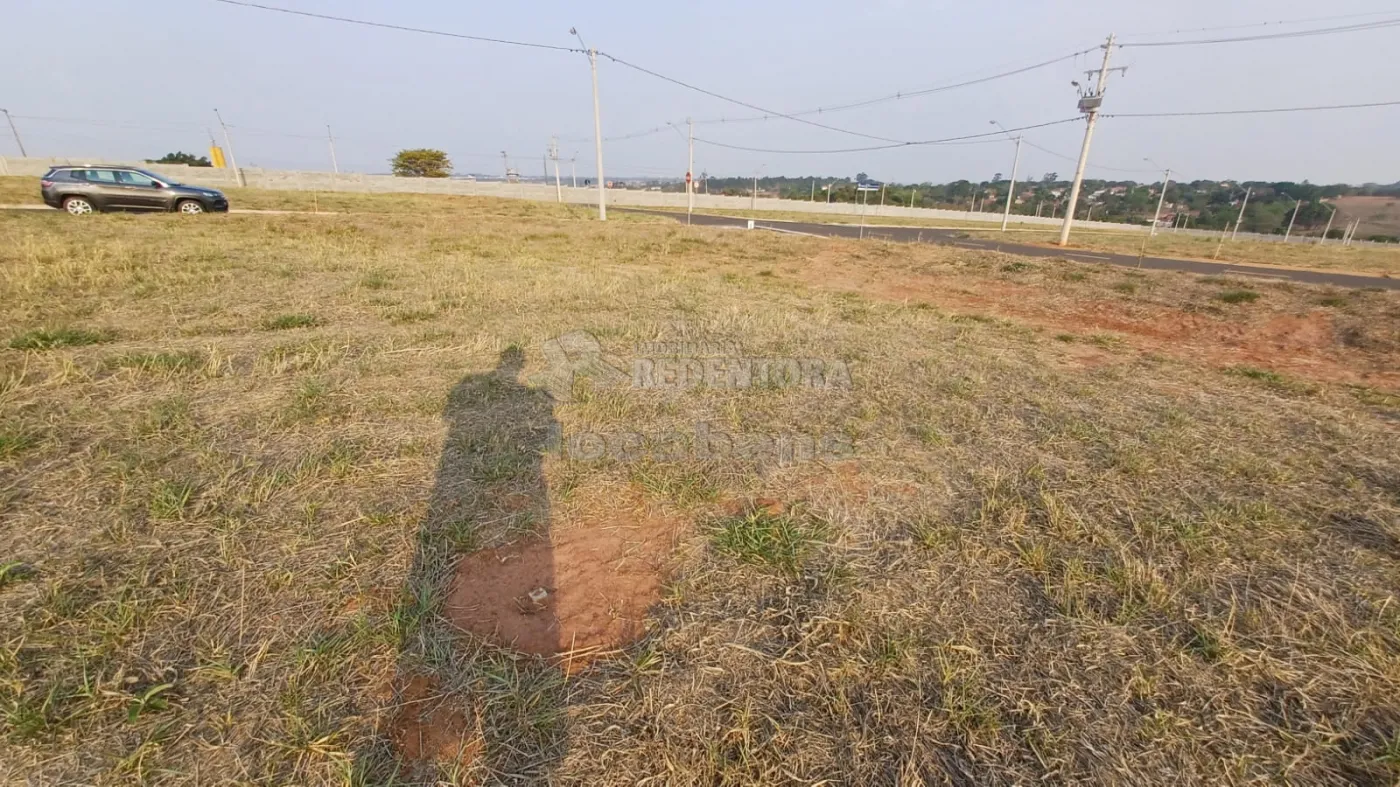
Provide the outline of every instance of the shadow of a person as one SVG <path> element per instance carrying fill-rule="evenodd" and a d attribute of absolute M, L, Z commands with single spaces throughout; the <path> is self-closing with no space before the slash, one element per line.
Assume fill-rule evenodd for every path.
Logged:
<path fill-rule="evenodd" d="M 508 714 L 493 713 L 491 703 L 463 696 L 463 690 L 485 671 L 495 669 L 490 650 L 480 651 L 475 661 L 453 669 L 454 659 L 445 656 L 465 631 L 505 648 L 549 658 L 559 651 L 559 627 L 553 611 L 554 563 L 548 532 L 550 508 L 543 459 L 559 437 L 551 393 L 520 382 L 524 353 L 514 345 L 502 352 L 495 371 L 465 376 L 450 393 L 443 416 L 448 428 L 426 514 L 421 524 L 413 566 L 404 588 L 402 636 L 395 688 L 397 713 L 388 732 L 400 765 L 409 771 L 435 763 L 446 771 L 465 772 L 478 763 L 488 771 L 540 783 L 562 755 L 566 740 L 562 712 L 548 713 L 554 723 L 527 731 L 533 746 L 503 745 L 507 739 L 520 744 Z M 531 690 L 546 695 L 563 680 L 558 667 L 545 659 L 519 660 L 506 658 L 517 680 L 532 684 Z"/>

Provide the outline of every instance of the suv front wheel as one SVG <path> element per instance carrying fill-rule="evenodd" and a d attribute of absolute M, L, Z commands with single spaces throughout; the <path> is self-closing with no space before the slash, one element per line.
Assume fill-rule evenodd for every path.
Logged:
<path fill-rule="evenodd" d="M 94 213 L 94 206 L 89 200 L 83 197 L 71 196 L 63 200 L 63 208 L 69 213 L 73 215 L 82 215 Z"/>
<path fill-rule="evenodd" d="M 176 207 L 177 211 L 183 214 L 199 214 L 204 212 L 204 207 L 198 200 L 181 200 Z"/>

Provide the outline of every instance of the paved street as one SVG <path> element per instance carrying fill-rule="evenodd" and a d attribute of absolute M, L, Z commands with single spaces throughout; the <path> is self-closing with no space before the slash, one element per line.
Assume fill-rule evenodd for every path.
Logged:
<path fill-rule="evenodd" d="M 1186 272 L 1207 275 L 1237 275 L 1350 288 L 1377 287 L 1400 291 L 1400 279 L 1354 274 L 1325 272 L 1288 268 L 1147 256 L 1141 258 L 1131 255 L 1089 250 L 1051 248 L 994 239 L 965 238 L 965 230 L 885 226 L 867 227 L 863 231 L 864 237 L 903 242 L 922 242 L 1009 253 L 1031 257 L 1061 258 L 1079 262 L 1109 264 L 1128 267 Z M 856 238 L 863 234 L 859 225 L 755 220 L 755 227 L 776 231 L 822 236 Z M 691 223 L 704 226 L 747 227 L 748 219 L 695 213 Z M 617 207 L 613 210 L 663 216 L 685 222 L 685 213 Z"/>

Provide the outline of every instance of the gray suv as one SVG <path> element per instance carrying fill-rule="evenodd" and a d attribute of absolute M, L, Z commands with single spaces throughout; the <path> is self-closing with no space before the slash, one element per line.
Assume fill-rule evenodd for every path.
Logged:
<path fill-rule="evenodd" d="M 226 197 L 216 190 L 178 184 L 165 177 L 136 168 L 93 166 L 63 166 L 50 168 L 41 179 L 41 193 L 45 203 L 75 215 L 111 210 L 153 210 L 197 214 L 207 212 L 226 212 L 229 207 Z"/>

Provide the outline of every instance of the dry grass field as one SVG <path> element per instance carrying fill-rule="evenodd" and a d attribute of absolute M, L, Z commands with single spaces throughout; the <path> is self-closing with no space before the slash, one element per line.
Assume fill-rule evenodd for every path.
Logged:
<path fill-rule="evenodd" d="M 1076 226 L 1070 240 L 1073 248 L 1137 255 L 1143 253 L 1154 256 L 1205 259 L 1273 266 L 1356 272 L 1390 276 L 1400 275 L 1400 245 L 1381 245 L 1359 244 L 1344 248 L 1335 240 L 1318 246 L 1313 239 L 1286 244 L 1242 239 L 1220 243 L 1218 234 L 1208 238 L 1162 230 L 1150 239 L 1145 227 L 1116 230 L 1092 229 Z M 1002 233 L 996 219 L 988 221 L 942 220 L 877 216 L 873 208 L 863 221 L 870 225 L 954 228 L 966 230 L 969 237 L 1003 240 L 1013 243 L 1052 245 L 1058 242 L 1058 229 L 1039 224 L 1009 223 L 1010 232 Z M 863 222 L 859 215 L 818 214 L 783 211 L 704 209 L 703 213 L 778 221 L 813 222 L 837 224 L 858 224 Z"/>
<path fill-rule="evenodd" d="M 348 215 L 97 216 L 0 211 L 0 659 L 0 783 L 11 784 L 1134 784 L 1393 784 L 1400 775 L 1400 294 L 1121 270 L 973 251 L 703 229 L 635 215 L 597 224 L 586 209 L 502 200 L 337 196 Z M 804 360 L 802 380 L 736 376 L 734 357 Z M 694 386 L 636 385 L 637 359 L 654 357 L 660 381 L 681 369 Z"/>
<path fill-rule="evenodd" d="M 1400 235 L 1400 199 L 1393 197 L 1359 196 L 1350 196 L 1329 200 L 1338 207 L 1334 223 L 1343 225 L 1353 219 L 1362 219 L 1356 237 L 1364 238 L 1374 234 L 1387 235 Z"/>
<path fill-rule="evenodd" d="M 1282 243 L 1224 239 L 1222 244 L 1220 236 L 1204 237 L 1161 231 L 1151 239 L 1144 233 L 1135 235 L 1083 232 L 1075 230 L 1070 243 L 1076 248 L 1136 255 L 1140 253 L 1155 256 L 1202 259 L 1217 259 L 1221 261 L 1331 271 L 1346 271 L 1393 277 L 1400 276 L 1400 244 L 1360 244 L 1344 247 L 1336 239 L 1320 245 L 1314 241 Z M 1058 241 L 1058 232 L 1019 233 L 1009 237 L 995 230 L 969 231 L 970 237 L 989 238 L 1007 238 L 1014 242 L 1050 245 Z"/>

